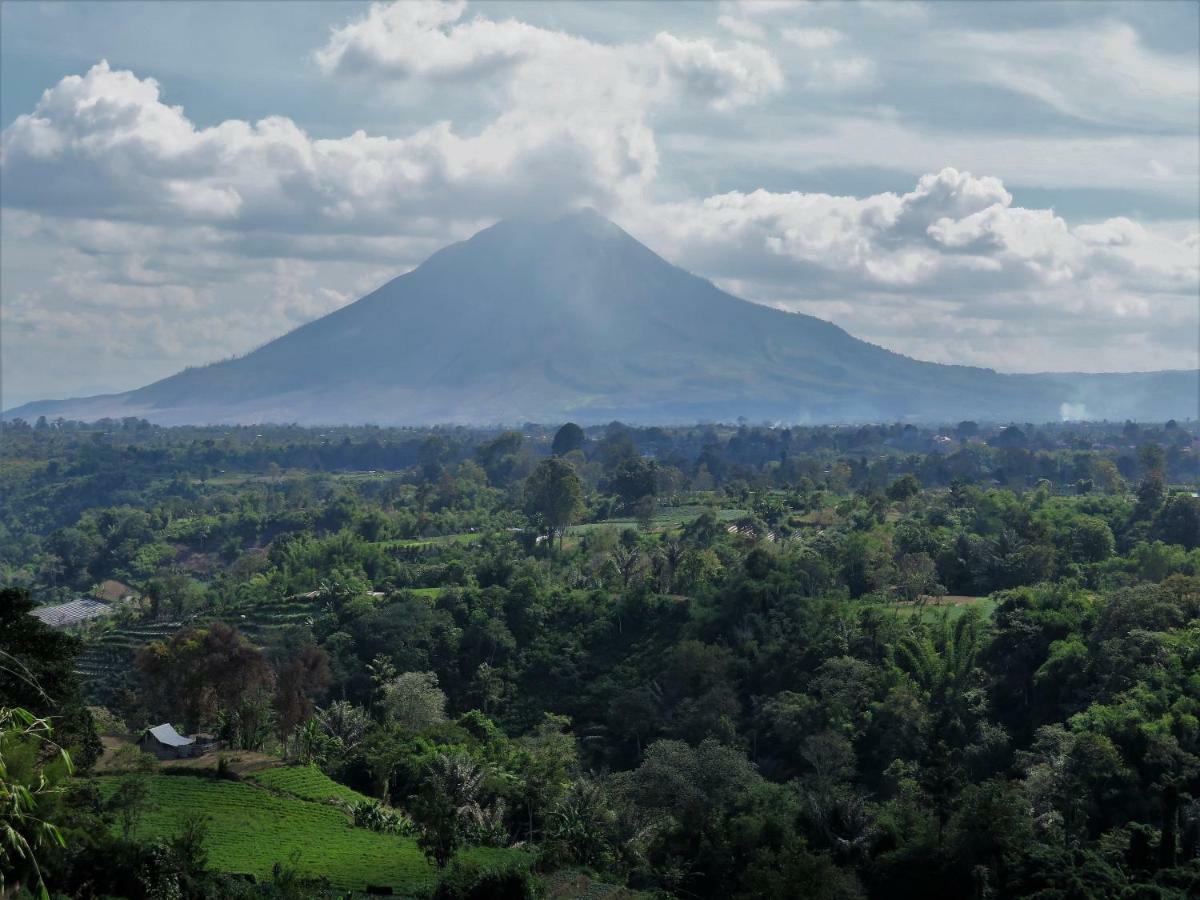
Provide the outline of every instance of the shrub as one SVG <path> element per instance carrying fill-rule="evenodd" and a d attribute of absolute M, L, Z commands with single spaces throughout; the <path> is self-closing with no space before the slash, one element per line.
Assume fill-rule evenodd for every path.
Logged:
<path fill-rule="evenodd" d="M 526 863 L 513 863 L 506 865 L 490 866 L 456 860 L 444 874 L 433 895 L 433 900 L 533 900 L 543 895 L 539 885 Z"/>
<path fill-rule="evenodd" d="M 390 809 L 372 801 L 362 801 L 350 807 L 355 827 L 359 827 L 382 833 L 408 836 L 415 833 L 416 827 L 410 818 L 402 812 Z"/>

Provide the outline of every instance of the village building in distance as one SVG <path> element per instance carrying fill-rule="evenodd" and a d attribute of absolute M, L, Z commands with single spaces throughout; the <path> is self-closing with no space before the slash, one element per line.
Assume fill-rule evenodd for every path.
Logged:
<path fill-rule="evenodd" d="M 137 743 L 142 752 L 150 753 L 160 759 L 175 759 L 196 757 L 218 748 L 218 742 L 214 735 L 204 733 L 188 736 L 180 735 L 171 724 L 165 723 L 145 729 Z"/>
<path fill-rule="evenodd" d="M 57 629 L 69 628 L 109 614 L 112 610 L 111 604 L 88 598 L 81 598 L 61 604 L 39 606 L 30 611 L 31 615 L 39 619 L 49 627 Z"/>

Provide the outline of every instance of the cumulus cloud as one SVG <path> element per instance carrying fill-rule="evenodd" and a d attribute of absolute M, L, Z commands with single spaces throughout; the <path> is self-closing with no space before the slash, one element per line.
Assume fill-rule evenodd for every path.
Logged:
<path fill-rule="evenodd" d="M 32 112 L 18 117 L 2 134 L 6 206 L 62 215 L 191 222 L 266 233 L 386 233 L 400 216 L 480 220 L 557 204 L 612 208 L 619 198 L 638 194 L 656 175 L 659 158 L 650 116 L 656 110 L 694 99 L 719 112 L 755 103 L 783 86 L 777 61 L 762 47 L 738 41 L 723 46 L 661 32 L 642 44 L 608 45 L 510 20 L 497 23 L 480 16 L 464 21 L 463 2 L 374 4 L 363 17 L 335 30 L 317 58 L 328 72 L 402 78 L 446 79 L 476 74 L 482 66 L 505 69 L 497 112 L 478 132 L 463 134 L 449 121 L 434 122 L 403 137 L 370 136 L 360 131 L 343 138 L 314 139 L 287 117 L 273 116 L 254 122 L 230 120 L 202 129 L 179 107 L 164 102 L 158 82 L 100 63 L 81 76 L 69 76 L 44 93 Z"/>
<path fill-rule="evenodd" d="M 1072 227 L 1052 210 L 1020 208 L 999 179 L 947 169 L 921 177 L 913 190 L 905 194 L 883 193 L 860 198 L 815 193 L 731 192 L 649 211 L 641 227 L 662 237 L 663 251 L 745 297 L 835 320 L 858 335 L 938 361 L 964 360 L 1014 369 L 1096 368 L 1095 347 L 1116 333 L 1127 336 L 1123 347 L 1105 347 L 1103 365 L 1136 368 L 1148 345 L 1161 346 L 1160 365 L 1194 365 L 1196 331 L 1200 326 L 1200 261 L 1195 230 L 1178 236 L 1151 229 L 1123 217 Z"/>
<path fill-rule="evenodd" d="M 1151 282 L 1157 290 L 1193 295 L 1200 283 L 1200 266 L 1192 237 L 1176 239 L 1155 233 L 1123 217 L 1072 228 L 1051 210 L 1012 206 L 1013 198 L 999 179 L 948 169 L 921 177 L 913 190 L 905 194 L 883 193 L 860 198 L 815 193 L 731 192 L 688 203 L 667 205 L 653 221 L 668 236 L 674 249 L 695 265 L 714 258 L 725 272 L 740 278 L 773 277 L 786 280 L 803 273 L 821 290 L 912 290 L 936 295 L 968 289 L 975 293 L 1020 290 L 1039 291 L 1100 282 L 1132 291 Z"/>
<path fill-rule="evenodd" d="M 31 114 L 19 116 L 2 134 L 5 205 L 55 214 L 150 221 L 206 223 L 221 227 L 299 233 L 387 232 L 400 216 L 483 217 L 514 213 L 548 195 L 607 206 L 616 194 L 639 187 L 653 177 L 658 162 L 652 134 L 636 117 L 615 123 L 586 110 L 560 118 L 536 118 L 521 109 L 501 115 L 476 135 L 460 136 L 448 122 L 436 123 L 403 138 L 371 137 L 360 131 L 341 139 L 313 139 L 286 117 L 271 117 L 253 123 L 232 119 L 208 128 L 197 128 L 180 107 L 163 103 L 158 83 L 99 63 L 82 76 L 70 76 L 45 93 Z"/>
<path fill-rule="evenodd" d="M 586 205 L 598 207 L 670 259 L 752 300 L 827 317 L 862 337 L 922 358 L 1022 370 L 1194 366 L 1200 318 L 1197 223 L 1157 223 L 1130 216 L 1085 221 L 1014 201 L 1028 186 L 1135 189 L 1168 198 L 1193 190 L 1200 156 L 1194 132 L 1180 131 L 1175 64 L 1109 24 L 1111 77 L 1067 41 L 1057 62 L 1044 32 L 1029 32 L 1029 49 L 1004 44 L 1012 35 L 998 32 L 941 51 L 981 82 L 999 83 L 995 60 L 1018 60 L 1032 86 L 1017 89 L 1069 117 L 1126 122 L 1141 97 L 1156 127 L 1136 134 L 1089 126 L 1041 134 L 932 127 L 892 109 L 868 109 L 850 89 L 880 84 L 874 59 L 859 53 L 862 35 L 840 20 L 844 4 L 723 4 L 715 37 L 669 32 L 608 41 L 472 12 L 462 2 L 376 4 L 332 32 L 317 56 L 318 78 L 387 103 L 412 88 L 457 97 L 468 85 L 477 101 L 470 124 L 438 110 L 404 132 L 316 137 L 287 116 L 198 124 L 155 79 L 100 63 L 55 85 L 0 135 L 0 176 L 3 180 L 5 372 L 35 371 L 50 391 L 134 386 L 191 364 L 239 353 L 356 298 L 447 244 L 506 216 Z M 882 165 L 897 171 L 897 191 L 851 196 L 797 191 L 725 190 L 728 174 L 767 170 L 800 180 L 806 172 Z M 1148 76 L 1134 88 L 1111 83 L 1139 70 Z M 811 95 L 820 112 L 796 105 Z M 915 22 L 926 8 L 903 7 Z M 65 360 L 48 374 L 45 359 Z"/>
<path fill-rule="evenodd" d="M 662 31 L 649 42 L 605 45 L 560 31 L 544 29 L 511 19 L 497 22 L 482 15 L 463 21 L 466 3 L 448 0 L 410 0 L 388 4 L 373 3 L 366 15 L 334 30 L 325 46 L 315 54 L 319 65 L 328 73 L 389 78 L 463 78 L 491 69 L 508 77 L 508 98 L 526 105 L 540 105 L 568 91 L 571 103 L 593 102 L 617 90 L 623 103 L 640 106 L 668 99 L 682 92 L 709 102 L 713 109 L 724 110 L 755 103 L 783 86 L 779 65 L 765 48 L 741 41 L 722 47 L 707 39 L 683 39 Z"/>
<path fill-rule="evenodd" d="M 500 66 L 537 53 L 558 40 L 569 39 L 565 34 L 546 31 L 512 20 L 499 23 L 480 17 L 464 23 L 459 22 L 465 10 L 465 0 L 435 0 L 428 2 L 373 3 L 365 16 L 334 30 L 325 46 L 316 52 L 315 57 L 325 71 L 347 74 L 387 75 L 397 77 L 425 76 L 454 78 L 477 73 L 482 69 Z"/>

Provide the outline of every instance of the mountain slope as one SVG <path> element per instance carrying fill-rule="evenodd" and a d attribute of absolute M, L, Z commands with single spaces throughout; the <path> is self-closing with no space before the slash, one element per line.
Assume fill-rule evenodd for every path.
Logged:
<path fill-rule="evenodd" d="M 432 255 L 424 264 L 347 307 L 307 324 L 243 357 L 183 372 L 129 393 L 79 400 L 27 404 L 7 415 L 88 418 L 135 415 L 165 424 L 284 421 L 310 424 L 561 421 L 597 422 L 610 420 L 674 422 L 747 417 L 795 422 L 897 419 L 1058 419 L 1065 404 L 1082 405 L 1090 417 L 1166 418 L 1195 416 L 1200 379 L 1195 371 L 1104 376 L 1006 376 L 984 369 L 919 362 L 855 339 L 831 323 L 742 301 L 666 262 L 603 217 L 587 210 L 549 222 L 505 221 Z"/>

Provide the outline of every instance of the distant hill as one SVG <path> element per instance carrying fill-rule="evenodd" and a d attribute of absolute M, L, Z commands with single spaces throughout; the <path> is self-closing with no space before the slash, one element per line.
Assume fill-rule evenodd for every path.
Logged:
<path fill-rule="evenodd" d="M 137 416 L 162 424 L 293 422 L 304 424 L 374 423 L 391 424 L 627 421 L 669 423 L 745 418 L 799 423 L 898 420 L 1047 421 L 1063 417 L 1159 419 L 1197 417 L 1200 404 L 1200 371 L 1099 375 L 1003 375 L 988 369 L 920 362 L 859 340 L 829 322 L 746 302 L 667 262 L 602 216 L 586 210 L 551 221 L 505 221 L 434 254 L 424 264 L 332 314 L 307 324 L 240 358 L 191 369 L 131 392 L 74 400 L 33 402 L 9 411 L 5 417 L 86 419 Z"/>

